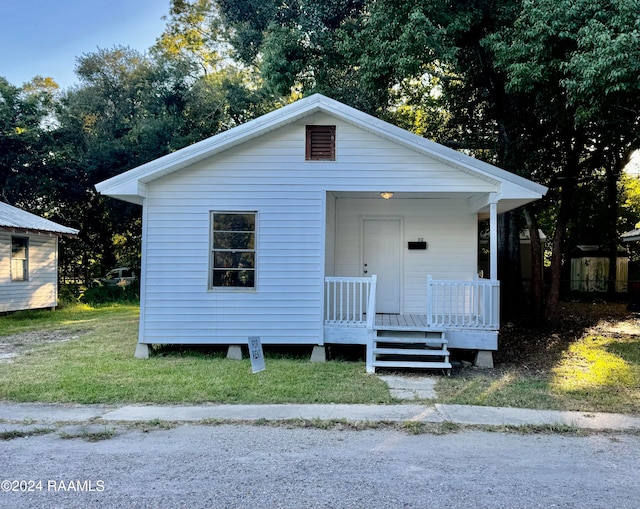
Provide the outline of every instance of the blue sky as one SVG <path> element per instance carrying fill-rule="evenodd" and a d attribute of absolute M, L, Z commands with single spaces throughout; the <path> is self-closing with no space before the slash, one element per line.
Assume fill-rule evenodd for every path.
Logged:
<path fill-rule="evenodd" d="M 37 75 L 50 76 L 64 89 L 78 82 L 74 72 L 77 57 L 87 53 L 93 53 L 99 48 L 111 48 L 116 45 L 129 46 L 143 52 L 150 48 L 164 29 L 165 23 L 161 18 L 169 13 L 169 0 L 4 0 L 0 9 L 0 75 L 6 78 L 13 85 L 20 86 Z"/>

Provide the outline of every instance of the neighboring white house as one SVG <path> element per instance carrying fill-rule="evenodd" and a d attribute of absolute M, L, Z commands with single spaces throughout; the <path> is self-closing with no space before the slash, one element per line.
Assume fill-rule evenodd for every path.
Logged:
<path fill-rule="evenodd" d="M 29 309 L 52 308 L 58 305 L 58 236 L 75 236 L 79 230 L 66 227 L 4 203 L 0 202 L 0 312 L 5 312 Z"/>
<path fill-rule="evenodd" d="M 259 336 L 264 344 L 303 344 L 352 343 L 368 345 L 369 369 L 387 365 L 398 336 L 423 338 L 406 341 L 395 365 L 409 365 L 406 358 L 425 348 L 442 353 L 440 361 L 448 361 L 447 347 L 491 351 L 498 347 L 497 215 L 540 198 L 547 188 L 413 134 L 321 95 L 313 95 L 225 132 L 96 184 L 99 193 L 143 205 L 143 234 L 141 284 L 141 313 L 137 356 L 147 356 L 147 345 L 173 343 L 247 345 L 248 337 Z M 490 279 L 478 279 L 478 220 L 490 218 Z M 423 362 L 430 352 L 415 359 Z"/>

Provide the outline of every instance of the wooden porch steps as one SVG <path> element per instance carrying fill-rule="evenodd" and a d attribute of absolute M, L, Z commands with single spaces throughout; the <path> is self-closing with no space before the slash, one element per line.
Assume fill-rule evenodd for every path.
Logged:
<path fill-rule="evenodd" d="M 375 326 L 372 343 L 367 356 L 367 370 L 374 373 L 377 368 L 392 368 L 437 369 L 449 371 L 452 367 L 450 362 L 445 331 L 428 331 L 394 327 Z"/>

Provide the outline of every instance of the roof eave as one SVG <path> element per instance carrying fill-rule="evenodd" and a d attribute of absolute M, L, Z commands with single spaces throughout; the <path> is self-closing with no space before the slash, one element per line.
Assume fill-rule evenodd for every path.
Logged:
<path fill-rule="evenodd" d="M 390 140 L 418 151 L 494 183 L 505 182 L 518 186 L 541 197 L 547 193 L 546 187 L 462 153 L 416 135 L 356 109 L 319 94 L 315 94 L 212 137 L 201 141 L 96 184 L 95 188 L 99 193 L 113 197 L 143 195 L 139 184 L 146 184 L 156 179 L 190 165 L 301 118 L 317 112 L 324 112 Z M 133 201 L 129 198 L 124 201 Z"/>
<path fill-rule="evenodd" d="M 144 184 L 188 166 L 261 135 L 269 131 L 313 113 L 322 109 L 318 103 L 310 101 L 306 98 L 292 104 L 301 105 L 296 109 L 280 108 L 253 120 L 154 160 L 132 169 L 95 185 L 96 190 L 100 193 L 115 197 L 113 193 L 118 192 L 122 186 L 130 187 L 137 182 Z"/>
<path fill-rule="evenodd" d="M 68 231 L 60 231 L 39 229 L 0 225 L 0 230 L 6 231 L 12 233 L 26 235 L 55 236 L 60 237 L 77 238 L 79 230 L 73 229 L 68 229 Z"/>

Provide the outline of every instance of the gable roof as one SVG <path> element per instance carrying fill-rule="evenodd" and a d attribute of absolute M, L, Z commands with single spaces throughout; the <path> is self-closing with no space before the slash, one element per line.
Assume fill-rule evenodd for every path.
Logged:
<path fill-rule="evenodd" d="M 145 195 L 145 185 L 150 182 L 223 151 L 308 116 L 320 112 L 325 113 L 377 135 L 404 146 L 483 179 L 495 182 L 506 182 L 521 188 L 528 195 L 532 195 L 530 201 L 546 194 L 547 188 L 517 175 L 419 136 L 320 94 L 314 94 L 266 114 L 253 120 L 137 167 L 97 184 L 95 189 L 102 194 L 141 204 Z"/>
<path fill-rule="evenodd" d="M 21 233 L 32 233 L 37 234 L 44 233 L 69 236 L 75 236 L 80 230 L 67 227 L 28 212 L 22 210 L 0 201 L 0 229 L 12 232 Z"/>
<path fill-rule="evenodd" d="M 610 257 L 610 250 L 606 247 L 599 245 L 577 245 L 570 253 L 570 258 L 597 257 Z M 616 252 L 618 257 L 625 257 L 629 254 L 626 247 L 616 246 Z"/>

